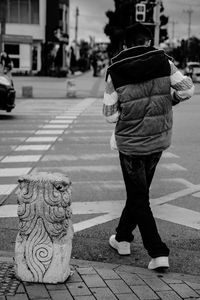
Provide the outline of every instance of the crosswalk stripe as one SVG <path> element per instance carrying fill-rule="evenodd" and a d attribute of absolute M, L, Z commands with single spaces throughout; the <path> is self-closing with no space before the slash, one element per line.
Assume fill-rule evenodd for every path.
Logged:
<path fill-rule="evenodd" d="M 39 143 L 44 142 L 55 142 L 57 138 L 57 136 L 50 136 L 48 137 L 45 136 L 41 137 L 30 137 L 25 141 L 28 142 L 41 142 Z"/>
<path fill-rule="evenodd" d="M 16 148 L 15 151 L 45 151 L 47 150 L 52 146 L 49 144 L 45 145 L 21 145 Z"/>
<path fill-rule="evenodd" d="M 48 123 L 53 124 L 69 124 L 73 123 L 73 120 L 66 119 L 62 120 L 64 119 L 59 119 L 55 120 L 52 120 Z"/>
<path fill-rule="evenodd" d="M 40 159 L 42 155 L 15 155 L 17 156 L 9 155 L 11 156 L 6 156 L 2 161 L 1 159 L 0 163 L 11 163 L 28 162 L 36 162 L 40 160 L 38 159 Z"/>
<path fill-rule="evenodd" d="M 163 168 L 167 169 L 171 171 L 187 171 L 187 169 L 183 167 L 178 164 L 174 163 L 169 163 L 167 164 L 160 164 L 159 166 Z"/>
<path fill-rule="evenodd" d="M 1 168 L 0 171 L 0 177 L 16 177 L 27 174 L 30 172 L 31 168 Z"/>
<path fill-rule="evenodd" d="M 63 125 L 59 124 L 47 124 L 49 125 L 44 125 L 43 128 L 46 129 L 59 129 L 57 128 L 61 129 L 65 129 L 69 127 L 69 124 L 64 124 L 66 125 L 62 124 Z"/>
<path fill-rule="evenodd" d="M 60 135 L 65 131 L 63 130 L 39 130 L 35 132 L 35 135 Z"/>
<path fill-rule="evenodd" d="M 0 184 L 0 195 L 8 195 L 13 192 L 13 190 L 18 186 L 15 184 L 8 184 L 6 185 Z"/>

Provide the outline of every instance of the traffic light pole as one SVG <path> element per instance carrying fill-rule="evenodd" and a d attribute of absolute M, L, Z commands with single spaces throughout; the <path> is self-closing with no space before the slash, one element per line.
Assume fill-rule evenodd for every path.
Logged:
<path fill-rule="evenodd" d="M 156 0 L 155 13 L 155 24 L 154 39 L 154 46 L 157 47 L 159 46 L 160 29 L 160 8 L 161 4 L 160 0 Z"/>

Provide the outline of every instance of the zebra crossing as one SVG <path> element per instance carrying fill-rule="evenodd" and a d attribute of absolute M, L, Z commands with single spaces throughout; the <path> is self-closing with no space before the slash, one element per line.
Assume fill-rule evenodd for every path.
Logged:
<path fill-rule="evenodd" d="M 45 115 L 41 112 L 37 115 L 37 119 L 34 118 L 35 111 L 24 113 L 30 117 L 23 122 L 17 118 L 16 120 L 12 120 L 12 126 L 1 131 L 0 140 L 2 146 L 4 141 L 10 141 L 5 149 L 0 149 L 0 202 L 2 205 L 0 208 L 0 217 L 11 217 L 16 216 L 16 199 L 14 192 L 17 186 L 17 180 L 19 176 L 33 172 L 38 172 L 42 171 L 51 172 L 63 172 L 72 177 L 73 187 L 73 213 L 78 215 L 91 214 L 87 220 L 81 220 L 75 224 L 75 231 L 79 231 L 90 227 L 110 221 L 119 217 L 124 201 L 125 196 L 124 185 L 119 165 L 117 152 L 112 152 L 109 147 L 109 138 L 113 128 L 103 120 L 101 112 L 102 104 L 100 99 L 88 98 L 71 104 L 66 110 L 58 109 L 53 111 L 51 107 L 45 111 Z M 183 178 L 176 178 L 176 172 L 184 174 L 187 170 L 185 167 L 178 164 L 179 155 L 168 151 L 163 153 L 162 159 L 158 166 L 158 170 L 162 173 L 162 170 L 173 172 L 174 178 L 167 179 L 180 184 L 184 187 L 179 191 L 175 191 L 163 196 L 152 199 L 153 210 L 156 217 L 168 221 L 187 226 L 193 228 L 200 229 L 200 213 L 183 207 L 178 207 L 169 203 L 171 201 L 181 197 L 194 194 L 197 198 L 200 191 L 200 186 L 192 184 Z M 164 178 L 159 178 L 160 183 Z M 179 218 L 176 217 L 178 212 Z"/>

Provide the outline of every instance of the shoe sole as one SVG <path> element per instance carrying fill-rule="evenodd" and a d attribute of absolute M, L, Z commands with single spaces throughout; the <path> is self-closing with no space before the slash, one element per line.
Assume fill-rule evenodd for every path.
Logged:
<path fill-rule="evenodd" d="M 118 249 L 113 246 L 109 240 L 109 246 L 116 251 L 117 251 L 117 253 L 121 256 L 131 256 L 129 255 L 132 253 L 124 254 L 119 253 Z"/>

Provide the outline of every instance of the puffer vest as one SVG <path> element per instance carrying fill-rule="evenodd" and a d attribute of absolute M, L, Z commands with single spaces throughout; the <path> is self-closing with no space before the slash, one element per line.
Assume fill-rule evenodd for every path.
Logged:
<path fill-rule="evenodd" d="M 152 47 L 147 47 L 139 46 L 122 51 L 119 55 L 113 58 L 111 66 L 108 69 L 108 74 L 110 74 L 114 86 L 118 94 L 120 116 L 115 129 L 115 134 L 117 146 L 119 151 L 127 155 L 147 155 L 164 150 L 169 147 L 171 143 L 172 123 L 172 100 L 170 90 L 170 76 L 171 70 L 169 62 L 169 58 L 162 50 L 158 50 Z"/>

